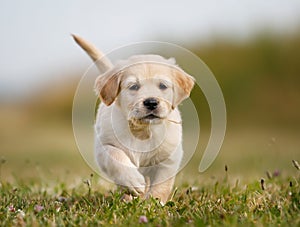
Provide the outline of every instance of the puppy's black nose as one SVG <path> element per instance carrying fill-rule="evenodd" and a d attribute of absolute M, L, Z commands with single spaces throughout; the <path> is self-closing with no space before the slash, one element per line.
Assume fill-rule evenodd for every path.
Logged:
<path fill-rule="evenodd" d="M 145 107 L 149 110 L 155 110 L 157 107 L 159 103 L 157 99 L 153 98 L 147 98 L 143 103 Z"/>

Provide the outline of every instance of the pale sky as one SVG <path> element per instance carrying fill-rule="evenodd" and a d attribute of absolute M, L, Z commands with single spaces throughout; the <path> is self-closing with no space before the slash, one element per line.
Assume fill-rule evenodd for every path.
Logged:
<path fill-rule="evenodd" d="M 162 1 L 154 0 L 150 1 L 130 0 L 125 1 L 107 0 L 53 0 L 49 1 L 33 0 L 22 1 L 12 0 L 0 0 L 0 101 L 26 96 L 43 84 L 58 80 L 67 72 L 76 70 L 79 66 L 89 65 L 90 61 L 75 45 L 70 37 L 70 33 L 78 34 L 93 42 L 104 52 L 108 52 L 120 46 L 134 42 L 154 40 L 172 42 L 188 48 L 189 41 L 205 42 L 220 35 L 238 40 L 247 38 L 264 29 L 270 29 L 280 34 L 288 33 L 300 26 L 300 0 L 294 0 L 285 1 L 279 0 L 266 1 L 256 0 L 209 0 L 205 1 L 197 0 L 187 0 L 183 1 L 167 0 Z"/>

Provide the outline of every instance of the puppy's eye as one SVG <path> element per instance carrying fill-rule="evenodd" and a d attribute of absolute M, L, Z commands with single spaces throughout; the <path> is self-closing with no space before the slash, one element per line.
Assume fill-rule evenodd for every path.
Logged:
<path fill-rule="evenodd" d="M 129 90 L 135 91 L 139 90 L 140 86 L 139 84 L 134 84 L 129 86 Z"/>
<path fill-rule="evenodd" d="M 159 89 L 164 90 L 168 88 L 164 83 L 160 83 L 159 85 Z"/>

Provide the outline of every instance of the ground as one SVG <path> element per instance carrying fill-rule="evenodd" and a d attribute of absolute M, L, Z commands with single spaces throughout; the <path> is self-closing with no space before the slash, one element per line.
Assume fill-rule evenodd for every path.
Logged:
<path fill-rule="evenodd" d="M 73 180 L 74 184 L 65 184 L 70 175 L 66 174 L 61 178 L 46 185 L 43 174 L 26 182 L 16 176 L 14 183 L 10 183 L 2 180 L 0 194 L 0 214 L 2 226 L 98 226 L 102 225 L 133 226 L 143 225 L 154 226 L 180 226 L 184 225 L 197 226 L 300 226 L 300 172 L 296 167 L 293 175 L 283 177 L 277 172 L 266 174 L 265 178 L 242 184 L 238 180 L 232 181 L 228 167 L 222 176 L 211 178 L 204 184 L 196 183 L 192 185 L 183 182 L 175 187 L 170 201 L 163 205 L 156 199 L 143 200 L 139 198 L 134 198 L 129 202 L 122 192 L 115 187 L 110 190 L 104 188 L 105 181 L 94 174 L 89 175 L 85 178 Z M 5 167 L 4 159 L 1 167 Z"/>

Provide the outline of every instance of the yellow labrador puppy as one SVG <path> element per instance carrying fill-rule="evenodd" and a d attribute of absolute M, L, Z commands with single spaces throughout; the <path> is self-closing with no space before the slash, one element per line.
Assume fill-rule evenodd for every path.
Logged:
<path fill-rule="evenodd" d="M 177 107 L 182 101 L 188 97 L 194 85 L 194 79 L 177 66 L 174 59 L 166 59 L 157 55 L 135 55 L 126 60 L 120 61 L 114 65 L 95 47 L 80 37 L 73 35 L 75 40 L 95 62 L 102 74 L 96 79 L 95 90 L 101 101 L 97 114 L 95 126 L 95 155 L 97 163 L 103 173 L 117 184 L 128 187 L 134 194 L 144 197 L 152 196 L 160 199 L 163 204 L 167 201 L 171 193 L 176 173 L 178 172 L 183 154 L 182 143 L 182 129 L 180 112 Z"/>

